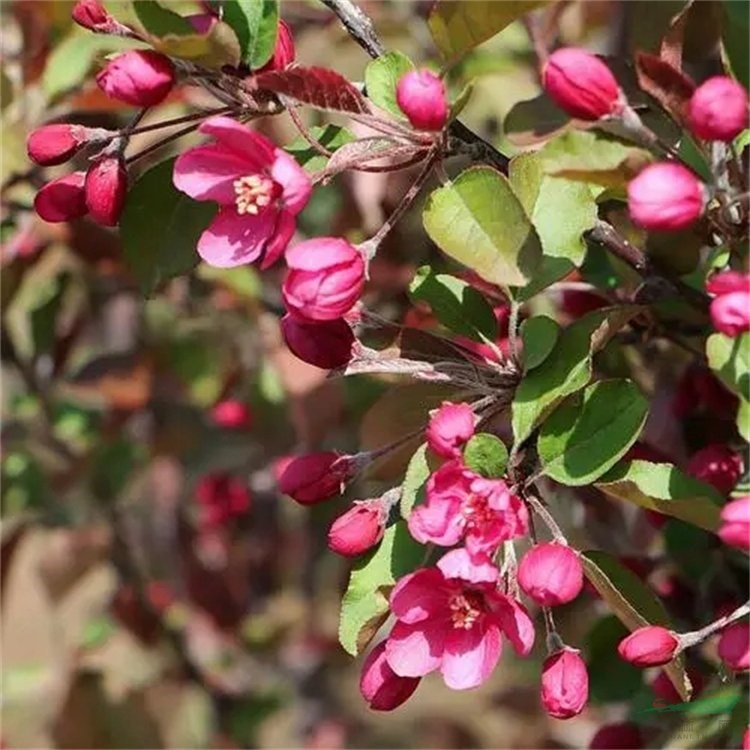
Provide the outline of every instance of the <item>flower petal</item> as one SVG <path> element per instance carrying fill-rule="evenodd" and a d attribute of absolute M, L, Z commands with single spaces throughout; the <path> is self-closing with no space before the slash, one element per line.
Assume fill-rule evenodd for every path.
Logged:
<path fill-rule="evenodd" d="M 224 146 L 239 155 L 251 160 L 256 167 L 255 171 L 259 172 L 270 167 L 274 159 L 275 145 L 262 135 L 231 118 L 224 116 L 217 116 L 204 121 L 199 128 L 200 132 L 212 136 Z"/>
<path fill-rule="evenodd" d="M 521 656 L 527 656 L 533 647 L 535 636 L 535 628 L 532 620 L 524 606 L 517 600 L 499 593 L 494 593 L 491 597 L 497 619 L 505 635 L 510 641 L 515 651 Z"/>
<path fill-rule="evenodd" d="M 476 584 L 495 584 L 499 575 L 498 569 L 486 554 L 473 554 L 465 548 L 458 548 L 447 553 L 438 561 L 437 566 L 447 579 L 457 579 Z"/>
<path fill-rule="evenodd" d="M 421 677 L 439 668 L 443 655 L 445 636 L 450 626 L 446 620 L 428 621 L 411 624 L 396 622 L 386 642 L 386 657 L 389 665 L 396 674 L 405 677 Z"/>
<path fill-rule="evenodd" d="M 448 594 L 443 576 L 437 568 L 424 568 L 405 576 L 398 581 L 390 596 L 390 607 L 395 617 L 402 622 L 413 624 L 439 615 L 447 611 L 448 601 Z"/>
<path fill-rule="evenodd" d="M 233 206 L 221 209 L 213 221 L 203 233 L 198 243 L 198 252 L 202 259 L 212 266 L 223 268 L 228 268 L 253 262 L 261 256 L 273 234 L 275 227 L 276 212 L 267 210 L 258 215 L 239 215 Z"/>
<path fill-rule="evenodd" d="M 253 165 L 243 158 L 216 145 L 205 145 L 188 150 L 179 156 L 175 163 L 173 173 L 173 182 L 176 188 L 199 201 L 215 201 L 223 205 L 234 205 L 236 196 L 233 183 L 239 177 L 253 173 Z"/>
<path fill-rule="evenodd" d="M 452 546 L 460 540 L 463 530 L 460 524 L 461 518 L 461 502 L 456 498 L 444 496 L 434 496 L 426 504 L 418 506 L 413 510 L 408 519 L 408 528 L 413 538 L 422 543 L 432 543 L 444 546 Z"/>
<path fill-rule="evenodd" d="M 307 174 L 290 155 L 280 149 L 276 149 L 274 153 L 274 159 L 271 169 L 271 177 L 283 187 L 283 201 L 285 206 L 293 215 L 297 215 L 306 205 L 310 197 L 312 190 L 311 181 Z"/>
<path fill-rule="evenodd" d="M 267 269 L 276 262 L 284 252 L 292 238 L 296 229 L 296 222 L 293 215 L 287 211 L 282 209 L 277 215 L 277 220 L 274 233 L 266 248 L 261 264 L 261 269 Z"/>
<path fill-rule="evenodd" d="M 490 620 L 476 623 L 471 629 L 455 628 L 450 631 L 445 642 L 445 649 L 441 666 L 441 670 L 446 686 L 456 690 L 468 689 L 478 686 L 488 678 L 497 664 L 502 652 L 502 639 L 499 627 Z"/>

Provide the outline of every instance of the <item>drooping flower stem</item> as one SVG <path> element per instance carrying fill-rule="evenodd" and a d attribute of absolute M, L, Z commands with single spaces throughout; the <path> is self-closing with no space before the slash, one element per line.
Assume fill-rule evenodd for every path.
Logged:
<path fill-rule="evenodd" d="M 130 156 L 126 160 L 126 164 L 130 165 L 136 161 L 146 156 L 159 150 L 168 144 L 184 136 L 198 128 L 195 122 L 176 132 L 167 136 L 158 142 Z"/>

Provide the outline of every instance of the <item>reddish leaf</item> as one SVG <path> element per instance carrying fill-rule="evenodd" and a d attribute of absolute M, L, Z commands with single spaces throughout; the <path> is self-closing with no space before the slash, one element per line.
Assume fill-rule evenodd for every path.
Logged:
<path fill-rule="evenodd" d="M 395 169 L 397 165 L 411 163 L 417 156 L 419 152 L 424 150 L 412 144 L 401 143 L 386 137 L 368 137 L 343 145 L 332 155 L 324 171 L 324 176 L 328 178 L 348 169 L 367 169 L 375 167 L 384 167 L 390 164 Z"/>
<path fill-rule="evenodd" d="M 251 82 L 257 89 L 270 91 L 321 109 L 357 113 L 368 113 L 368 105 L 362 94 L 340 74 L 330 69 L 318 67 L 297 67 L 284 70 L 262 73 L 254 77 Z"/>
<path fill-rule="evenodd" d="M 690 0 L 681 11 L 671 19 L 668 30 L 662 39 L 659 56 L 662 61 L 670 65 L 678 71 L 682 71 L 682 60 L 685 32 L 690 11 L 694 0 Z"/>
<path fill-rule="evenodd" d="M 638 83 L 641 89 L 657 100 L 668 113 L 680 124 L 685 124 L 687 106 L 695 87 L 694 82 L 670 64 L 659 57 L 639 50 L 636 54 L 636 68 Z"/>

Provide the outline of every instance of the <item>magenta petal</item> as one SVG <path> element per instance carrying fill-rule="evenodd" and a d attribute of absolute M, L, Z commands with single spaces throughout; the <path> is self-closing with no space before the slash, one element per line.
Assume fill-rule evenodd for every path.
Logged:
<path fill-rule="evenodd" d="M 460 512 L 461 504 L 458 499 L 445 496 L 434 496 L 428 503 L 415 507 L 408 519 L 408 528 L 413 538 L 420 542 L 425 543 L 429 542 L 444 546 L 451 546 L 457 543 L 462 536 L 461 517 Z"/>
<path fill-rule="evenodd" d="M 411 624 L 436 616 L 447 611 L 448 603 L 448 594 L 443 576 L 437 568 L 425 568 L 401 578 L 391 593 L 390 602 L 391 611 L 398 620 Z"/>
<path fill-rule="evenodd" d="M 488 678 L 498 663 L 502 650 L 502 641 L 500 629 L 490 621 L 476 623 L 471 629 L 455 628 L 450 631 L 445 642 L 445 649 L 441 666 L 441 670 L 446 686 L 456 690 L 468 689 L 478 686 Z"/>
<path fill-rule="evenodd" d="M 255 172 L 263 171 L 271 165 L 274 159 L 275 145 L 263 136 L 229 117 L 221 116 L 216 116 L 202 123 L 199 129 L 201 133 L 213 136 L 220 143 L 237 154 L 250 160 L 255 166 Z"/>
<path fill-rule="evenodd" d="M 285 207 L 295 216 L 306 206 L 312 191 L 311 181 L 307 174 L 290 155 L 280 149 L 276 149 L 274 156 L 274 161 L 271 167 L 271 176 L 283 189 L 282 199 Z"/>
<path fill-rule="evenodd" d="M 239 215 L 233 207 L 222 208 L 199 240 L 197 250 L 203 260 L 215 267 L 228 268 L 253 262 L 260 257 L 273 234 L 275 226 L 275 212 L 268 210 L 259 215 Z"/>
<path fill-rule="evenodd" d="M 534 624 L 525 607 L 518 601 L 502 594 L 497 593 L 492 596 L 492 602 L 495 607 L 495 614 L 505 635 L 510 641 L 515 651 L 521 656 L 526 656 L 531 652 L 535 638 L 535 631 Z"/>
<path fill-rule="evenodd" d="M 253 168 L 251 164 L 237 155 L 215 145 L 207 145 L 190 149 L 179 156 L 174 164 L 173 181 L 176 188 L 199 201 L 213 201 L 225 205 L 234 205 L 236 196 L 233 184 L 236 179 L 251 173 Z"/>
<path fill-rule="evenodd" d="M 447 579 L 457 579 L 476 584 L 495 584 L 499 575 L 499 571 L 488 556 L 483 554 L 473 554 L 465 548 L 459 548 L 448 552 L 438 561 L 437 566 Z"/>
<path fill-rule="evenodd" d="M 405 677 L 421 677 L 439 668 L 443 654 L 445 637 L 450 624 L 445 620 L 430 620 L 412 624 L 396 622 L 386 642 L 386 657 L 389 665 L 396 674 Z"/>
<path fill-rule="evenodd" d="M 285 210 L 281 210 L 277 215 L 277 220 L 274 233 L 266 248 L 261 265 L 261 269 L 269 268 L 272 265 L 281 257 L 292 238 L 296 229 L 296 222 L 293 216 Z"/>
<path fill-rule="evenodd" d="M 300 243 L 287 250 L 286 259 L 289 267 L 295 270 L 316 272 L 322 269 L 328 269 L 340 264 L 349 266 L 358 260 L 364 265 L 361 255 L 349 242 L 340 238 L 330 237 L 318 237 Z"/>

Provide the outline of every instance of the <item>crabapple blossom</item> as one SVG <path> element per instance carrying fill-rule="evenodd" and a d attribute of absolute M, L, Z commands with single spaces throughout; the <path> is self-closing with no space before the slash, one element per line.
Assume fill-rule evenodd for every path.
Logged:
<path fill-rule="evenodd" d="M 750 624 L 746 621 L 739 621 L 728 626 L 721 633 L 717 647 L 718 654 L 722 661 L 735 671 L 744 671 L 750 669 Z"/>
<path fill-rule="evenodd" d="M 743 457 L 725 445 L 715 443 L 704 447 L 692 455 L 687 465 L 686 470 L 689 475 L 716 488 L 721 494 L 726 495 L 735 487 L 743 471 Z"/>
<path fill-rule="evenodd" d="M 386 642 L 382 640 L 368 655 L 363 663 L 359 685 L 361 693 L 372 710 L 381 711 L 390 711 L 401 705 L 413 694 L 421 681 L 420 677 L 401 677 L 392 670 L 387 661 L 385 653 Z"/>
<path fill-rule="evenodd" d="M 717 533 L 725 544 L 745 550 L 750 550 L 750 494 L 731 501 L 722 508 L 720 516 L 721 524 Z"/>
<path fill-rule="evenodd" d="M 199 131 L 214 138 L 214 142 L 190 149 L 179 156 L 175 162 L 173 180 L 175 187 L 196 200 L 217 202 L 220 207 L 219 212 L 199 239 L 197 250 L 203 260 L 214 267 L 230 267 L 260 261 L 262 269 L 270 266 L 282 255 L 296 228 L 296 217 L 308 202 L 311 192 L 310 180 L 293 158 L 262 135 L 228 117 L 215 116 L 202 123 Z"/>
<path fill-rule="evenodd" d="M 235 399 L 225 399 L 215 404 L 211 411 L 211 416 L 215 424 L 222 428 L 235 430 L 246 429 L 250 426 L 252 420 L 249 407 L 242 401 Z"/>
<path fill-rule="evenodd" d="M 174 67 L 168 57 L 151 50 L 131 50 L 115 57 L 96 76 L 97 85 L 110 97 L 134 106 L 149 107 L 160 103 L 169 93 L 175 83 L 175 74 Z"/>
<path fill-rule="evenodd" d="M 34 200 L 34 208 L 38 215 L 46 221 L 51 223 L 64 222 L 84 216 L 88 210 L 86 204 L 84 185 L 86 176 L 85 172 L 77 171 L 51 181 L 45 184 L 37 193 Z"/>
<path fill-rule="evenodd" d="M 536 544 L 525 554 L 518 568 L 518 582 L 522 590 L 535 601 L 543 606 L 556 606 L 570 602 L 578 596 L 583 586 L 583 570 L 577 553 L 566 545 L 558 542 Z"/>
<path fill-rule="evenodd" d="M 97 0 L 78 0 L 72 10 L 71 15 L 73 20 L 80 26 L 96 33 L 115 34 L 128 34 L 131 29 L 121 24 L 112 16 L 107 11 L 101 3 Z"/>
<path fill-rule="evenodd" d="M 449 112 L 448 104 L 444 84 L 440 77 L 426 69 L 408 71 L 399 79 L 396 89 L 396 102 L 414 128 L 427 131 L 438 131 L 442 129 L 447 121 Z"/>
<path fill-rule="evenodd" d="M 87 172 L 84 185 L 86 205 L 92 219 L 98 223 L 107 226 L 115 226 L 119 220 L 126 200 L 128 175 L 124 160 L 120 157 L 105 157 L 94 163 Z"/>
<path fill-rule="evenodd" d="M 283 338 L 290 351 L 298 358 L 321 369 L 332 369 L 343 366 L 351 359 L 356 340 L 350 325 L 345 320 L 340 318 L 328 321 L 308 321 L 287 313 L 281 320 L 280 325 Z"/>
<path fill-rule="evenodd" d="M 447 458 L 455 458 L 460 456 L 462 447 L 474 435 L 476 419 L 473 410 L 469 404 L 463 403 L 456 404 L 448 402 L 444 402 L 439 408 L 432 413 L 425 433 L 428 446 L 437 455 Z"/>
<path fill-rule="evenodd" d="M 528 530 L 528 512 L 522 500 L 510 492 L 506 483 L 502 480 L 483 478 L 468 469 L 459 461 L 452 461 L 444 464 L 431 476 L 427 483 L 425 503 L 414 508 L 408 519 L 408 527 L 413 538 L 422 543 L 432 543 L 442 546 L 452 546 L 463 540 L 469 550 L 473 553 L 494 551 L 502 542 L 526 534 Z"/>
<path fill-rule="evenodd" d="M 638 667 L 659 666 L 667 663 L 672 660 L 678 651 L 680 643 L 675 633 L 663 627 L 651 625 L 638 628 L 620 642 L 618 652 L 624 660 Z"/>
<path fill-rule="evenodd" d="M 730 142 L 748 126 L 748 93 L 740 83 L 726 76 L 715 76 L 702 83 L 693 93 L 688 106 L 688 123 L 693 134 L 702 139 Z"/>
<path fill-rule="evenodd" d="M 420 677 L 439 669 L 447 686 L 458 690 L 476 687 L 486 680 L 494 669 L 501 655 L 503 634 L 508 638 L 519 655 L 528 655 L 534 642 L 534 625 L 524 607 L 519 602 L 497 590 L 498 570 L 487 556 L 472 556 L 467 549 L 459 548 L 445 554 L 434 568 L 422 568 L 400 579 L 391 593 L 390 606 L 396 621 L 386 641 L 385 651 L 388 664 L 396 674 L 405 677 Z"/>
<path fill-rule="evenodd" d="M 278 479 L 278 485 L 281 492 L 288 495 L 301 504 L 308 505 L 325 500 L 341 492 L 344 485 L 357 472 L 357 457 L 340 454 L 334 451 L 326 451 L 294 457 L 283 468 Z"/>
<path fill-rule="evenodd" d="M 89 142 L 92 135 L 97 131 L 83 126 L 65 123 L 45 125 L 31 132 L 27 140 L 27 152 L 30 159 L 39 165 L 46 166 L 59 165 L 69 160 L 75 153 Z"/>
<path fill-rule="evenodd" d="M 543 663 L 541 682 L 541 701 L 545 710 L 549 715 L 559 719 L 567 719 L 580 714 L 588 701 L 589 687 L 589 680 L 586 666 L 578 650 L 566 646 L 548 657 Z"/>
<path fill-rule="evenodd" d="M 350 557 L 355 557 L 369 550 L 382 539 L 390 505 L 381 498 L 377 498 L 372 500 L 358 501 L 347 511 L 336 519 L 331 526 L 328 533 L 328 545 L 331 550 L 343 556 Z"/>
<path fill-rule="evenodd" d="M 726 271 L 715 275 L 706 284 L 706 290 L 714 296 L 710 308 L 712 322 L 717 331 L 731 337 L 735 337 L 750 330 L 750 275 L 744 274 L 734 271 Z"/>
<path fill-rule="evenodd" d="M 624 107 L 624 98 L 617 82 L 607 65 L 594 55 L 583 49 L 575 48 L 561 48 L 552 53 L 546 61 L 542 74 L 543 85 L 546 92 L 561 109 L 571 116 L 583 120 L 594 121 L 618 113 Z"/>

